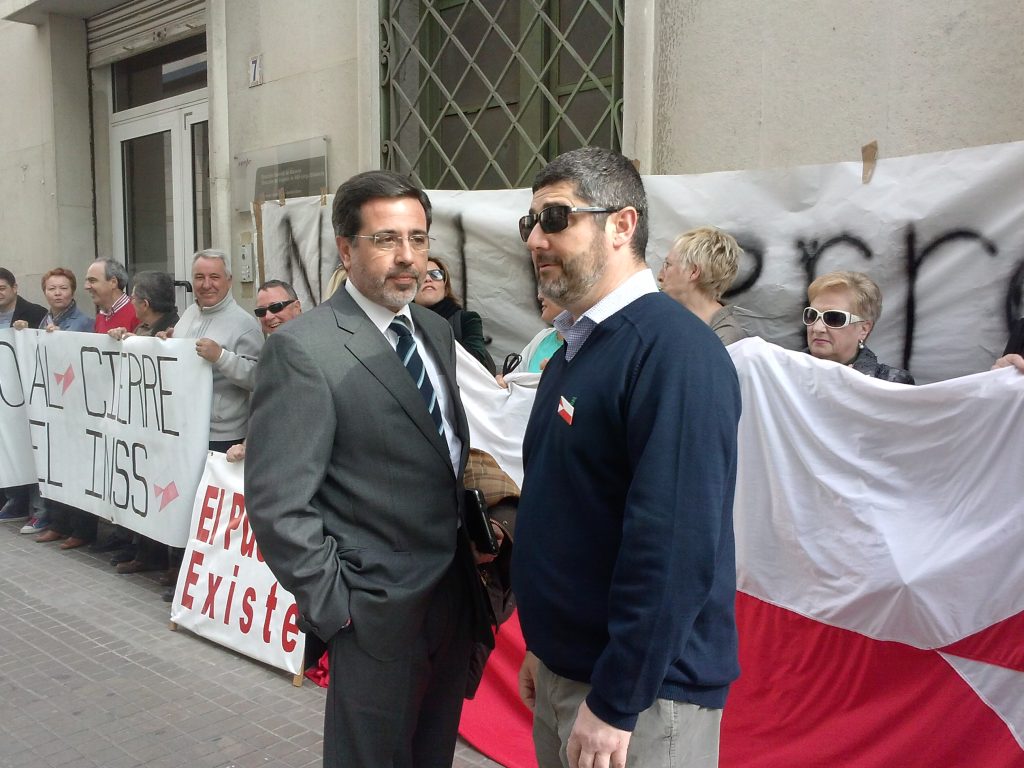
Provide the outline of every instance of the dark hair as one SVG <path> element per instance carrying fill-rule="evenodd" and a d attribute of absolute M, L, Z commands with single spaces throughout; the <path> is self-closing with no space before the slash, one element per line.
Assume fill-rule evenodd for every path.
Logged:
<path fill-rule="evenodd" d="M 133 294 L 137 299 L 146 301 L 149 305 L 153 312 L 164 314 L 175 310 L 174 278 L 168 273 L 156 271 L 144 271 L 136 274 L 133 283 Z"/>
<path fill-rule="evenodd" d="M 445 261 L 438 257 L 428 253 L 427 263 L 434 262 L 441 268 L 444 273 L 444 281 L 445 289 L 444 298 L 451 300 L 462 309 L 461 303 L 454 292 L 452 284 L 450 271 Z"/>
<path fill-rule="evenodd" d="M 618 152 L 598 147 L 584 147 L 561 154 L 549 163 L 538 173 L 532 188 L 533 192 L 561 182 L 572 183 L 575 196 L 588 205 L 614 208 L 630 206 L 638 211 L 637 225 L 632 238 L 631 247 L 637 260 L 644 263 L 649 233 L 647 201 L 645 190 L 639 173 L 633 163 Z"/>
<path fill-rule="evenodd" d="M 282 288 L 286 292 L 290 299 L 298 299 L 297 294 L 291 284 L 285 281 L 276 279 L 271 279 L 262 283 L 257 290 L 257 294 L 260 291 L 276 287 Z"/>
<path fill-rule="evenodd" d="M 0 267 L 0 280 L 6 281 L 12 287 L 17 285 L 16 280 L 13 273 L 9 269 Z"/>
<path fill-rule="evenodd" d="M 410 198 L 419 201 L 424 209 L 428 230 L 432 219 L 432 210 L 430 201 L 426 193 L 407 178 L 391 171 L 376 170 L 359 173 L 339 186 L 334 199 L 332 214 L 332 224 L 336 236 L 351 237 L 358 233 L 362 225 L 361 218 L 361 206 L 372 199 L 385 198 Z"/>
<path fill-rule="evenodd" d="M 128 284 L 128 274 L 124 266 L 120 263 L 112 259 L 106 258 L 96 260 L 92 263 L 100 263 L 104 265 L 104 279 L 108 281 L 112 279 L 116 279 L 118 288 L 125 291 Z"/>
<path fill-rule="evenodd" d="M 49 278 L 58 276 L 63 277 L 69 280 L 73 292 L 77 290 L 77 281 L 75 275 L 70 269 L 59 267 L 48 271 L 41 277 L 41 287 L 45 292 L 46 283 Z"/>

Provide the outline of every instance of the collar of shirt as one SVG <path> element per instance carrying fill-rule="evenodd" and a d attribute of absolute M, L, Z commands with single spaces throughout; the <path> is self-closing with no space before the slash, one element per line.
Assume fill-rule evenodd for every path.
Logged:
<path fill-rule="evenodd" d="M 108 311 L 98 308 L 98 312 L 108 318 L 112 317 L 117 312 L 130 302 L 130 298 L 127 293 L 122 293 L 120 297 L 114 303 Z"/>
<path fill-rule="evenodd" d="M 360 292 L 351 279 L 345 282 L 345 289 L 367 316 L 370 321 L 384 336 L 393 347 L 397 347 L 397 335 L 388 328 L 397 315 L 406 319 L 416 341 L 417 348 L 440 405 L 446 440 L 453 470 L 457 475 L 461 460 L 462 442 L 457 433 L 456 414 L 447 382 L 442 375 L 442 371 L 429 348 L 424 343 L 422 335 L 418 333 L 409 306 L 405 306 L 397 313 L 370 300 Z"/>
<path fill-rule="evenodd" d="M 395 335 L 387 330 L 396 316 L 401 316 L 407 319 L 409 326 L 415 336 L 416 328 L 408 305 L 402 307 L 400 311 L 396 313 L 374 302 L 363 295 L 354 284 L 351 279 L 345 282 L 345 288 L 360 308 L 365 313 L 372 324 L 395 346 L 397 339 L 391 337 Z"/>
<path fill-rule="evenodd" d="M 196 304 L 200 314 L 206 314 L 219 312 L 234 302 L 233 295 L 230 290 L 228 292 L 222 300 L 216 304 L 209 307 L 203 307 Z"/>
<path fill-rule="evenodd" d="M 607 319 L 642 296 L 660 291 L 652 270 L 644 268 L 632 275 L 581 315 L 581 319 L 575 319 L 567 309 L 554 319 L 553 324 L 557 331 L 563 335 L 584 317 L 588 318 L 596 325 Z"/>

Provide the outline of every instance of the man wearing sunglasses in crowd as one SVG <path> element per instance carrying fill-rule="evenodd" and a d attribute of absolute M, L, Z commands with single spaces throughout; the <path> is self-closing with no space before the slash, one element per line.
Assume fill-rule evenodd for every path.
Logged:
<path fill-rule="evenodd" d="M 257 291 L 257 305 L 254 310 L 254 314 L 259 321 L 265 337 L 269 336 L 283 324 L 301 315 L 301 303 L 292 285 L 284 280 L 271 279 L 264 282 Z M 230 462 L 244 461 L 246 454 L 246 444 L 244 442 L 227 448 L 226 459 Z"/>
<path fill-rule="evenodd" d="M 259 288 L 257 294 L 257 305 L 254 309 L 254 313 L 261 325 L 264 335 L 268 336 L 284 323 L 296 318 L 302 313 L 301 302 L 291 284 L 283 280 L 271 279 L 263 283 Z"/>
<path fill-rule="evenodd" d="M 540 766 L 626 765 L 651 766 L 717 766 L 720 720 L 729 685 L 738 676 L 735 600 L 735 561 L 732 519 L 740 397 L 737 376 L 728 352 L 708 325 L 662 292 L 645 260 L 649 221 L 646 195 L 637 169 L 625 157 L 605 149 L 585 148 L 560 155 L 537 175 L 529 213 L 520 220 L 520 234 L 531 254 L 540 292 L 566 309 L 553 321 L 565 343 L 548 361 L 536 395 L 523 446 L 525 472 L 513 553 L 513 585 L 528 653 L 520 673 L 520 694 L 533 711 L 535 748 Z"/>

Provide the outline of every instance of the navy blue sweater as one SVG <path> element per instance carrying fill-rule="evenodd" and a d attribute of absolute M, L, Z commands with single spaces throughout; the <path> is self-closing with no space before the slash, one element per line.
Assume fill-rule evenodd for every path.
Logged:
<path fill-rule="evenodd" d="M 735 620 L 735 560 L 732 518 L 740 396 L 736 373 L 726 349 L 707 325 L 662 293 L 643 296 L 600 324 L 571 362 L 566 363 L 564 348 L 551 358 L 543 374 L 524 441 L 525 476 L 516 526 L 512 576 L 526 645 L 555 674 L 593 685 L 587 704 L 602 721 L 632 731 L 639 713 L 661 698 L 720 708 L 738 671 Z M 558 411 L 563 397 L 573 408 L 571 425 Z"/>

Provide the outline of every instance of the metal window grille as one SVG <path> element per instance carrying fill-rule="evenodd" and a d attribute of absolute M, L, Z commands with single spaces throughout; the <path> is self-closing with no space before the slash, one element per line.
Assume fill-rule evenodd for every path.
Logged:
<path fill-rule="evenodd" d="M 623 0 L 381 0 L 382 166 L 411 176 L 427 189 L 490 189 L 528 186 L 545 161 L 569 149 L 591 145 L 621 149 Z"/>

